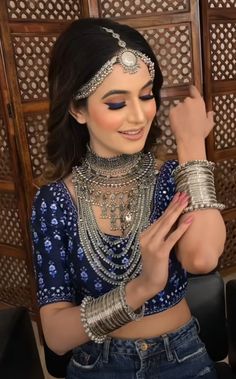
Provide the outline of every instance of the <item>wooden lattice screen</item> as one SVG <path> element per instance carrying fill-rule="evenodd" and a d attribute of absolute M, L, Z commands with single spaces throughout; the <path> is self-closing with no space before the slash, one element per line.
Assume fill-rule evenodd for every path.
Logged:
<path fill-rule="evenodd" d="M 28 223 L 33 195 L 39 184 L 39 179 L 45 164 L 45 142 L 47 137 L 46 126 L 48 108 L 47 93 L 47 67 L 50 50 L 57 36 L 67 24 L 75 19 L 90 16 L 110 17 L 122 23 L 126 23 L 137 28 L 145 36 L 156 52 L 165 78 L 162 107 L 159 113 L 159 123 L 163 131 L 162 141 L 166 147 L 168 154 L 173 157 L 176 153 L 176 147 L 169 129 L 168 112 L 170 105 L 182 100 L 188 93 L 189 84 L 195 83 L 200 89 L 202 85 L 201 71 L 199 1 L 193 0 L 164 1 L 136 0 L 88 0 L 84 1 L 74 0 L 1 0 L 0 5 L 1 27 L 1 43 L 2 51 L 0 63 L 1 98 L 0 115 L 0 272 L 0 302 L 25 305 L 35 311 L 35 302 Z M 226 176 L 234 163 L 235 155 L 222 160 L 222 175 Z M 235 223 L 232 218 L 229 224 L 229 235 L 233 237 L 232 242 L 235 246 Z M 226 95 L 229 108 L 234 91 L 229 91 Z M 219 112 L 223 118 L 224 104 L 222 98 L 222 103 L 218 102 Z M 222 176 L 220 193 L 224 194 L 225 182 Z M 214 145 L 214 140 L 210 137 L 208 147 Z M 215 138 L 221 149 L 223 142 Z M 231 202 L 235 204 L 235 197 L 230 196 Z M 219 135 L 225 127 L 219 126 Z M 232 144 L 231 140 L 226 139 L 224 143 Z M 210 155 L 218 161 L 218 155 Z M 233 248 L 229 247 L 227 251 L 232 252 Z M 227 123 L 231 124 L 227 116 Z M 226 212 L 227 222 L 229 216 Z"/>
<path fill-rule="evenodd" d="M 203 49 L 204 85 L 205 97 L 208 107 L 215 112 L 215 120 L 216 124 L 214 130 L 207 142 L 208 153 L 208 157 L 216 162 L 216 180 L 218 196 L 219 200 L 226 204 L 227 208 L 224 213 L 227 229 L 227 240 L 224 253 L 220 261 L 220 268 L 225 269 L 234 267 L 236 264 L 236 0 L 209 0 L 201 2 Z"/>
<path fill-rule="evenodd" d="M 0 135 L 0 291 L 0 303 L 27 306 L 35 315 L 36 311 L 35 291 L 32 264 L 31 244 L 29 237 L 29 219 L 32 199 L 38 184 L 38 179 L 42 172 L 45 162 L 45 143 L 47 135 L 46 126 L 48 107 L 47 69 L 50 50 L 58 35 L 68 23 L 80 17 L 84 17 L 88 15 L 86 7 L 78 1 L 50 0 L 33 1 L 29 0 L 5 0 L 0 2 L 1 30 L 1 44 L 2 48 L 0 78 L 1 82 Z"/>

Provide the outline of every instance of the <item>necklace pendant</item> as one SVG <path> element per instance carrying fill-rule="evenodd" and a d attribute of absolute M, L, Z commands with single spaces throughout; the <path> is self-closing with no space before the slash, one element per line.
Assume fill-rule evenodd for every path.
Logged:
<path fill-rule="evenodd" d="M 132 220 L 132 215 L 129 211 L 125 216 L 125 222 L 128 224 L 130 224 Z"/>
<path fill-rule="evenodd" d="M 101 217 L 101 219 L 106 219 L 108 217 L 107 214 L 107 210 L 106 206 L 102 206 Z"/>
<path fill-rule="evenodd" d="M 116 217 L 111 217 L 110 222 L 111 231 L 115 231 L 119 230 L 118 226 L 117 225 L 117 221 Z"/>

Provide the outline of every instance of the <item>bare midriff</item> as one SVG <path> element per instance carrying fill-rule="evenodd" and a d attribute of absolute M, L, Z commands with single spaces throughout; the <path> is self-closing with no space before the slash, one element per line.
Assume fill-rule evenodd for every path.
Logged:
<path fill-rule="evenodd" d="M 191 318 L 191 314 L 187 303 L 185 299 L 182 299 L 178 304 L 165 311 L 148 316 L 144 317 L 138 321 L 134 321 L 118 329 L 114 332 L 110 334 L 111 337 L 123 339 L 138 339 L 151 338 L 159 336 L 168 333 L 173 332 L 185 325 Z"/>
<path fill-rule="evenodd" d="M 148 316 L 146 316 L 141 319 L 137 321 L 130 322 L 130 323 L 118 329 L 114 332 L 109 335 L 116 338 L 128 339 L 149 338 L 156 337 L 166 333 L 172 332 L 178 329 L 187 323 L 191 318 L 191 314 L 187 303 L 185 299 L 183 299 L 176 305 L 172 307 L 165 311 Z M 92 205 L 92 207 L 97 224 L 101 232 L 106 234 L 110 234 L 110 221 L 107 219 L 101 219 L 100 217 L 101 211 L 100 207 Z M 71 175 L 64 180 L 68 189 L 75 204 L 76 204 L 76 199 L 74 189 L 71 180 Z M 113 231 L 113 236 L 120 236 L 120 231 Z"/>

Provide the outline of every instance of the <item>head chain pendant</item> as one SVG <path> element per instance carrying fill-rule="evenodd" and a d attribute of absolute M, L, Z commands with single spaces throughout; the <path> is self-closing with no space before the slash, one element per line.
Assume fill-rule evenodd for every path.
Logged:
<path fill-rule="evenodd" d="M 137 72 L 140 66 L 138 59 L 140 59 L 145 63 L 148 68 L 151 78 L 154 79 L 155 71 L 154 64 L 148 56 L 144 54 L 137 50 L 126 48 L 126 42 L 120 39 L 120 34 L 116 33 L 111 29 L 104 27 L 102 27 L 106 32 L 111 33 L 112 37 L 118 40 L 118 44 L 121 48 L 118 52 L 118 54 L 113 57 L 104 64 L 99 71 L 95 74 L 93 78 L 83 86 L 81 88 L 74 96 L 74 100 L 78 100 L 86 98 L 91 95 L 110 73 L 112 72 L 114 64 L 120 64 L 122 67 L 125 73 L 133 74 Z"/>

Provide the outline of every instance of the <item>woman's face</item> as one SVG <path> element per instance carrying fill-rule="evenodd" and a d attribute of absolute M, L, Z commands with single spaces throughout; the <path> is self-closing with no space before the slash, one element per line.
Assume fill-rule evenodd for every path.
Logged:
<path fill-rule="evenodd" d="M 111 74 L 107 76 L 103 82 L 92 95 L 89 96 L 86 109 L 80 109 L 77 113 L 77 120 L 81 123 L 86 123 L 90 136 L 90 147 L 96 154 L 102 157 L 113 157 L 122 154 L 131 154 L 142 151 L 154 117 L 156 113 L 156 103 L 152 93 L 152 81 L 147 66 L 140 60 L 140 67 L 135 74 L 124 73 L 123 69 L 119 64 L 115 65 Z"/>

